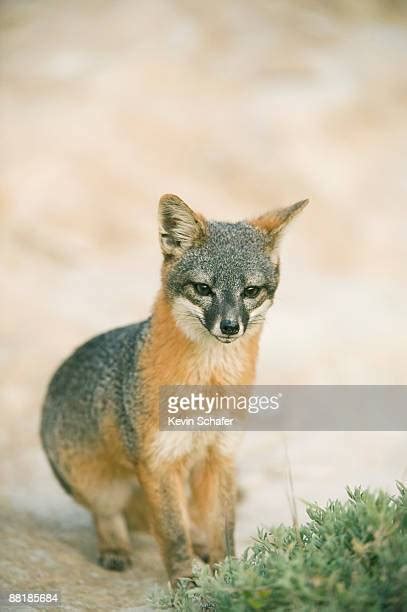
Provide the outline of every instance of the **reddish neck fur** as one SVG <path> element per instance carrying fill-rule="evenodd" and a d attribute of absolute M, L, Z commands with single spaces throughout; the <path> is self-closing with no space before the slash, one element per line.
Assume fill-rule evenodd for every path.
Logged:
<path fill-rule="evenodd" d="M 150 335 L 150 340 L 146 345 L 142 360 L 142 368 L 148 381 L 159 386 L 179 384 L 252 384 L 254 380 L 260 330 L 243 337 L 231 344 L 225 345 L 210 337 L 204 342 L 196 342 L 188 338 L 178 326 L 171 309 L 171 305 L 161 289 L 156 300 L 153 311 Z"/>

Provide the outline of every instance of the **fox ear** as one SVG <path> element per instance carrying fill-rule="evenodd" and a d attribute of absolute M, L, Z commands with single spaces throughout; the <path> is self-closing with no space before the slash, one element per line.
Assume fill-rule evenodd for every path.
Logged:
<path fill-rule="evenodd" d="M 249 223 L 266 234 L 268 239 L 268 243 L 271 251 L 277 246 L 284 229 L 291 220 L 309 203 L 308 199 L 298 202 L 288 207 L 272 211 L 261 216 L 253 220 L 250 220 Z"/>
<path fill-rule="evenodd" d="M 162 251 L 165 256 L 177 256 L 193 245 L 197 245 L 204 241 L 207 231 L 207 227 L 206 220 L 200 215 L 191 210 L 191 208 L 177 196 L 172 194 L 165 194 L 160 198 L 159 207 L 159 222 L 160 242 Z"/>

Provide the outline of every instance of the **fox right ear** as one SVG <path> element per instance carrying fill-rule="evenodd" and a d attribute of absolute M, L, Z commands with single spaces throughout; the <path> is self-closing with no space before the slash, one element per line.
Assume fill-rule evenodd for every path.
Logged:
<path fill-rule="evenodd" d="M 184 202 L 178 196 L 171 194 L 165 194 L 160 198 L 159 205 L 159 227 L 161 250 L 165 256 L 178 256 L 187 249 L 194 245 L 200 244 L 206 238 L 207 226 L 206 221 L 201 215 L 196 213 Z"/>

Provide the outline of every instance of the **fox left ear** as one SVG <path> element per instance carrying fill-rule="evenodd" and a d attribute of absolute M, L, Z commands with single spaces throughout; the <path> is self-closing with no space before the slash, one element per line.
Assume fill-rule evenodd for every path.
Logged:
<path fill-rule="evenodd" d="M 184 202 L 178 196 L 171 194 L 165 194 L 160 198 L 159 207 L 159 226 L 161 250 L 165 256 L 178 256 L 190 247 L 202 243 L 206 237 L 207 231 L 206 220 L 200 214 L 196 213 Z"/>
<path fill-rule="evenodd" d="M 284 229 L 293 218 L 309 203 L 309 199 L 305 199 L 285 208 L 275 210 L 265 214 L 253 220 L 250 220 L 249 223 L 266 234 L 268 238 L 268 242 L 271 250 L 276 247 L 282 234 Z"/>

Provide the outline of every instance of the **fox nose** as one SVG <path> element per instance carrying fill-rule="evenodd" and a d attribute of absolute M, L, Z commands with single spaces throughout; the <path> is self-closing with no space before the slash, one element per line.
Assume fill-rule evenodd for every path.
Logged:
<path fill-rule="evenodd" d="M 222 333 L 229 336 L 237 334 L 239 331 L 239 323 L 236 321 L 231 320 L 227 319 L 225 319 L 220 321 L 220 329 Z"/>

